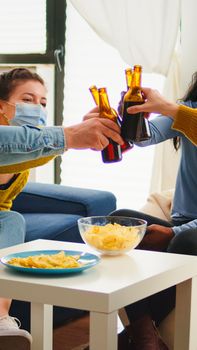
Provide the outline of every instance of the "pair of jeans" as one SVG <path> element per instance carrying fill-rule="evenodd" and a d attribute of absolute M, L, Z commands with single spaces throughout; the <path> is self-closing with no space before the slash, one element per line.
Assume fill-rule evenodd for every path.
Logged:
<path fill-rule="evenodd" d="M 25 237 L 26 228 L 25 221 L 22 215 L 14 211 L 0 211 L 0 249 L 8 247 L 22 243 L 24 243 Z"/>

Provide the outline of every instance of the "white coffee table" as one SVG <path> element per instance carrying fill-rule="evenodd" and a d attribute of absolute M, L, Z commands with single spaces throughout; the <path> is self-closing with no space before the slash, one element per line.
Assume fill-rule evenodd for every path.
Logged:
<path fill-rule="evenodd" d="M 197 257 L 135 250 L 130 253 L 115 257 L 103 257 L 98 265 L 80 274 L 54 277 L 22 274 L 14 273 L 2 265 L 0 267 L 0 296 L 21 300 L 30 301 L 32 306 L 31 331 L 34 340 L 31 350 L 52 350 L 52 305 L 68 307 L 90 311 L 90 350 L 117 350 L 117 314 L 119 309 L 129 304 L 176 284 L 177 288 L 176 317 L 174 350 L 197 350 L 197 334 L 196 330 L 197 312 Z M 32 250 L 55 249 L 90 251 L 87 245 L 44 240 L 37 240 L 0 251 L 1 256 L 16 252 Z"/>

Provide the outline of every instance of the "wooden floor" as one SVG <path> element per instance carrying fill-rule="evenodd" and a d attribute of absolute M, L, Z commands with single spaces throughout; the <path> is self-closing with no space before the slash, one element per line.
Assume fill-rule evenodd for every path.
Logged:
<path fill-rule="evenodd" d="M 53 350 L 71 350 L 76 347 L 80 345 L 88 342 L 89 336 L 89 317 L 90 316 L 86 315 L 82 317 L 69 323 L 54 330 L 53 337 Z"/>

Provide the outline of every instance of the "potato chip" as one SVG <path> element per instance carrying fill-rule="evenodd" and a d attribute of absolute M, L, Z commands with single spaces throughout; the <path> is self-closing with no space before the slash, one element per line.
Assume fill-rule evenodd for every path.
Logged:
<path fill-rule="evenodd" d="M 78 262 L 79 256 L 66 255 L 64 251 L 60 251 L 60 252 L 56 254 L 44 255 L 46 254 L 27 256 L 29 257 L 17 257 L 13 258 L 8 261 L 8 264 L 21 267 L 32 268 L 52 269 L 67 268 L 71 268 L 80 267 L 83 265 L 82 264 Z"/>
<path fill-rule="evenodd" d="M 87 243 L 96 248 L 100 250 L 107 250 L 111 251 L 128 249 L 137 245 L 140 241 L 139 228 L 128 226 L 130 227 L 124 226 L 116 223 L 112 224 L 110 223 L 103 226 L 99 226 L 95 225 L 91 227 L 84 233 L 84 237 Z"/>

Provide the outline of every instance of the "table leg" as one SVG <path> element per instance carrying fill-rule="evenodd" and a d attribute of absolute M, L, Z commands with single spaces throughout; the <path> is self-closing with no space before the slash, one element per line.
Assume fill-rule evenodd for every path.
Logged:
<path fill-rule="evenodd" d="M 197 350 L 197 334 L 196 330 L 197 310 L 197 277 L 193 278 L 188 280 L 178 285 L 177 286 L 176 299 L 175 322 L 175 333 L 174 346 L 174 350 Z"/>
<path fill-rule="evenodd" d="M 53 330 L 53 306 L 39 303 L 31 303 L 31 334 L 33 338 L 33 341 L 31 350 L 52 350 Z"/>
<path fill-rule="evenodd" d="M 113 350 L 117 349 L 117 311 L 114 312 L 109 314 L 94 312 L 90 312 L 90 350 Z"/>

